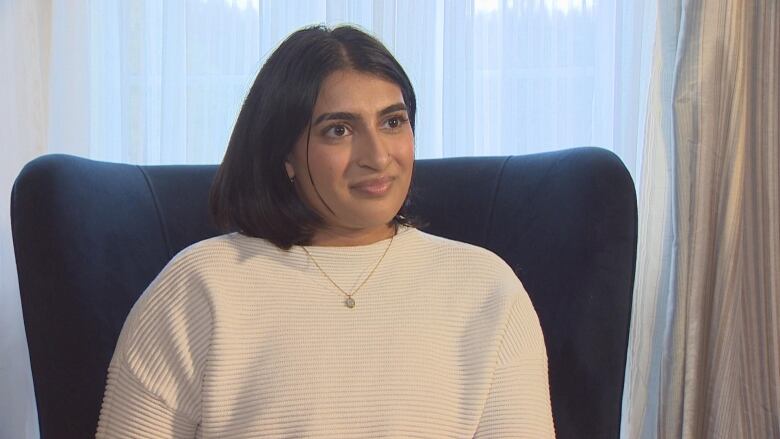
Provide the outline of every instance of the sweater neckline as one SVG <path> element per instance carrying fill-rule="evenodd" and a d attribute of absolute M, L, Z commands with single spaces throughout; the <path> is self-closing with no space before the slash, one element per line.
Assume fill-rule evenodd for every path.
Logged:
<path fill-rule="evenodd" d="M 371 261 L 387 249 L 391 238 L 387 238 L 370 244 L 351 246 L 305 246 L 311 255 L 323 266 L 328 265 L 326 270 L 334 266 L 340 266 L 340 269 L 345 269 L 350 266 L 355 267 Z M 281 249 L 266 239 L 253 237 L 234 232 L 230 235 L 247 244 L 252 248 L 256 250 L 270 251 L 274 254 L 291 263 L 308 265 L 309 257 L 301 245 L 294 245 L 286 250 Z M 405 247 L 414 237 L 422 233 L 414 227 L 404 226 L 399 226 L 396 234 L 393 239 L 392 246 L 388 251 L 388 257 L 392 256 L 395 248 Z"/>
<path fill-rule="evenodd" d="M 354 290 L 371 271 L 377 266 L 380 271 L 385 268 L 395 259 L 397 252 L 406 246 L 406 242 L 419 232 L 415 228 L 399 226 L 397 233 L 394 237 L 381 240 L 370 244 L 351 246 L 305 246 L 309 254 L 299 245 L 293 246 L 288 253 L 293 260 L 300 264 L 305 270 L 309 270 L 315 278 L 319 278 L 322 270 L 342 288 L 348 291 Z"/>
<path fill-rule="evenodd" d="M 393 247 L 415 232 L 415 228 L 403 225 L 399 225 L 396 233 L 394 237 L 387 238 L 368 244 L 346 246 L 342 246 L 302 245 L 294 245 L 290 248 L 302 252 L 304 247 L 312 253 L 323 254 L 338 254 L 361 253 L 372 253 L 378 250 L 383 250 L 390 244 L 391 238 L 393 241 Z"/>

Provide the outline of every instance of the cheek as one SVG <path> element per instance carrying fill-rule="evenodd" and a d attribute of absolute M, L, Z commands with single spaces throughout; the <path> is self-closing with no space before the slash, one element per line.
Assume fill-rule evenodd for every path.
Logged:
<path fill-rule="evenodd" d="M 410 173 L 414 158 L 414 139 L 411 135 L 401 146 L 398 156 L 398 160 L 402 167 L 406 168 Z"/>
<path fill-rule="evenodd" d="M 327 184 L 327 188 L 320 188 L 320 190 L 331 188 L 329 187 L 335 186 L 342 177 L 349 159 L 348 157 L 342 157 L 343 154 L 339 154 L 333 151 L 324 151 L 320 148 L 311 152 L 309 160 L 310 171 L 316 183 Z"/>

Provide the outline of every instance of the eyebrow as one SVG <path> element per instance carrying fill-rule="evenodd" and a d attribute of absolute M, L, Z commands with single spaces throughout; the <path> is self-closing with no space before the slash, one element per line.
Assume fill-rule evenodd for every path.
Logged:
<path fill-rule="evenodd" d="M 324 113 L 318 116 L 314 122 L 315 126 L 324 121 L 331 120 L 343 120 L 352 121 L 361 119 L 361 117 L 355 113 L 345 112 L 333 112 L 331 113 Z M 395 103 L 379 111 L 377 116 L 381 116 L 398 111 L 407 111 L 407 106 L 403 103 Z"/>

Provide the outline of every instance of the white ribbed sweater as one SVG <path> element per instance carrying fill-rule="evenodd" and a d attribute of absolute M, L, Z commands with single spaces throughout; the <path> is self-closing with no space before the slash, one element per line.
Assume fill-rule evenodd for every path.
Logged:
<path fill-rule="evenodd" d="M 285 252 L 264 240 L 233 233 L 200 242 L 179 253 L 150 285 L 129 314 L 112 359 L 96 437 L 101 438 L 472 438 L 545 438 L 554 436 L 549 393 L 546 352 L 538 319 L 527 294 L 511 269 L 496 255 L 478 247 L 437 237 L 409 228 L 401 228 L 380 266 L 354 297 L 357 306 L 351 309 L 344 305 L 345 296 L 331 285 L 299 246 Z M 354 247 L 307 247 L 323 269 L 347 292 L 359 285 L 384 251 L 390 240 Z"/>

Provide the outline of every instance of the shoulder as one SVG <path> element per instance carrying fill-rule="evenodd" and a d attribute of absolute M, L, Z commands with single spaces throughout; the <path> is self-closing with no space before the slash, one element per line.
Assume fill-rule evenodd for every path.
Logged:
<path fill-rule="evenodd" d="M 499 255 L 488 249 L 472 244 L 442 237 L 417 230 L 418 239 L 432 257 L 431 261 L 442 267 L 460 271 L 466 273 L 477 273 L 510 282 L 519 281 L 512 268 Z"/>
<path fill-rule="evenodd" d="M 544 353 L 544 342 L 537 313 L 524 286 L 510 265 L 494 252 L 478 246 L 441 237 L 418 231 L 420 241 L 430 252 L 430 265 L 445 276 L 437 276 L 458 292 L 469 291 L 479 311 L 480 318 L 474 320 L 479 325 L 493 327 L 495 336 L 504 337 L 503 346 L 499 353 L 500 363 L 507 363 L 514 360 L 513 355 L 537 355 Z"/>
<path fill-rule="evenodd" d="M 448 291 L 448 296 L 471 306 L 490 311 L 490 315 L 485 315 L 486 319 L 498 319 L 518 300 L 530 304 L 526 290 L 513 269 L 501 257 L 491 250 L 472 244 L 446 238 L 416 230 L 412 240 L 414 244 L 409 246 L 406 254 L 402 257 L 404 265 L 401 270 L 411 272 L 419 279 L 430 279 L 439 289 Z"/>
<path fill-rule="evenodd" d="M 126 324 L 142 327 L 146 325 L 155 325 L 162 321 L 170 321 L 174 316 L 188 318 L 197 316 L 199 321 L 204 321 L 210 307 L 208 289 L 214 274 L 219 272 L 221 266 L 230 266 L 238 253 L 233 236 L 229 234 L 210 238 L 193 244 L 178 252 L 162 269 L 143 292 L 132 308 Z"/>
<path fill-rule="evenodd" d="M 245 286 L 243 282 L 247 273 L 262 271 L 268 273 L 278 273 L 284 264 L 286 252 L 264 239 L 254 238 L 236 233 L 232 233 L 214 237 L 197 242 L 178 252 L 162 269 L 151 282 L 135 304 L 133 313 L 152 319 L 162 318 L 161 313 L 186 317 L 195 310 L 202 313 L 215 307 L 216 303 L 225 292 L 242 290 Z"/>
<path fill-rule="evenodd" d="M 414 233 L 418 242 L 428 247 L 433 250 L 471 257 L 477 259 L 483 259 L 495 262 L 501 261 L 501 258 L 491 251 L 485 248 L 472 244 L 447 238 L 441 236 L 435 235 L 416 229 L 409 233 Z"/>
<path fill-rule="evenodd" d="M 160 273 L 162 277 L 176 276 L 180 277 L 184 275 L 188 276 L 190 281 L 206 280 L 210 277 L 227 275 L 232 269 L 254 263 L 260 260 L 271 260 L 282 256 L 285 252 L 264 239 L 248 237 L 237 232 L 213 237 L 194 243 L 178 252 L 166 265 Z"/>
<path fill-rule="evenodd" d="M 130 366 L 141 366 L 133 363 L 131 358 L 146 359 L 151 355 L 168 356 L 172 352 L 200 352 L 208 343 L 208 338 L 214 318 L 215 288 L 226 275 L 217 275 L 241 258 L 241 248 L 234 233 L 215 237 L 192 244 L 175 255 L 161 270 L 142 293 L 131 309 L 124 324 L 118 345 L 118 353 L 127 355 Z"/>
<path fill-rule="evenodd" d="M 171 259 L 170 264 L 187 266 L 191 265 L 196 266 L 207 266 L 211 264 L 218 263 L 226 259 L 235 259 L 248 254 L 259 254 L 277 251 L 281 251 L 269 242 L 263 239 L 249 237 L 236 232 L 213 237 L 194 243 L 185 248 L 180 251 Z"/>
<path fill-rule="evenodd" d="M 171 408 L 184 410 L 193 420 L 199 410 L 193 409 L 200 403 L 197 394 L 205 365 L 214 323 L 214 304 L 209 289 L 208 273 L 214 260 L 213 253 L 225 252 L 225 235 L 191 245 L 174 256 L 143 292 L 133 306 L 125 321 L 116 345 L 112 362 L 117 364 L 145 390 Z"/>

